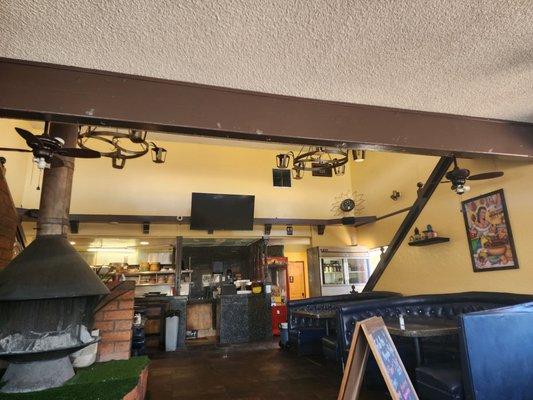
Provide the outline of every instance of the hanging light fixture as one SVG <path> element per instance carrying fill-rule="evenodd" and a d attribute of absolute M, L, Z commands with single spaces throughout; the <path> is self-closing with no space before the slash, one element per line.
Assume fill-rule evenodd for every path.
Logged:
<path fill-rule="evenodd" d="M 365 160 L 366 152 L 365 150 L 352 150 L 352 155 L 355 162 L 362 162 Z"/>
<path fill-rule="evenodd" d="M 155 163 L 164 163 L 166 159 L 167 150 L 161 147 L 158 147 L 155 143 L 151 142 L 152 149 L 151 150 L 152 161 Z"/>
<path fill-rule="evenodd" d="M 96 127 L 87 126 L 83 131 L 81 127 L 78 137 L 78 144 L 80 148 L 92 150 L 89 146 L 98 147 L 104 147 L 97 150 L 102 156 L 111 158 L 113 168 L 119 169 L 123 169 L 127 160 L 137 158 L 143 156 L 151 149 L 151 155 L 153 163 L 165 163 L 167 150 L 161 147 L 158 147 L 155 143 L 146 141 L 147 131 L 131 129 L 126 133 L 124 132 L 105 130 L 100 130 Z"/>
<path fill-rule="evenodd" d="M 309 147 L 304 152 L 304 147 L 296 154 L 291 151 L 276 155 L 276 166 L 283 169 L 289 168 L 290 161 L 292 158 L 292 175 L 293 179 L 303 179 L 304 171 L 321 172 L 325 170 L 333 170 L 336 176 L 344 175 L 345 171 L 345 165 L 348 161 L 348 152 L 342 146 L 337 148 L 313 147 Z"/>

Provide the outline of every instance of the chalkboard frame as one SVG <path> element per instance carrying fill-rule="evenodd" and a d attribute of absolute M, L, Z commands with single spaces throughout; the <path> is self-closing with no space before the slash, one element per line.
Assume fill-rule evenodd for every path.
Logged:
<path fill-rule="evenodd" d="M 389 374 L 384 360 L 375 342 L 373 335 L 380 331 L 384 333 L 385 337 L 392 345 L 394 354 L 402 373 L 407 378 L 408 388 L 413 395 L 410 399 L 418 400 L 417 394 L 398 353 L 385 324 L 381 317 L 373 317 L 356 323 L 348 357 L 345 367 L 340 389 L 339 391 L 338 400 L 356 400 L 359 396 L 369 354 L 372 351 L 390 394 L 393 400 L 403 400 L 400 394 L 396 392 L 392 379 Z"/>

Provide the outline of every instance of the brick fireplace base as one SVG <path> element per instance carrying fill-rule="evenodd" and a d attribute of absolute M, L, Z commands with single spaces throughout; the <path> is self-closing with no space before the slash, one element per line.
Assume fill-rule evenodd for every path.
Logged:
<path fill-rule="evenodd" d="M 130 358 L 131 341 L 134 304 L 134 297 L 135 283 L 127 281 L 121 283 L 114 287 L 110 287 L 111 293 L 104 300 L 105 305 L 95 313 L 95 320 L 93 329 L 99 329 L 101 340 L 98 345 L 97 362 L 104 362 L 112 360 L 126 360 Z"/>

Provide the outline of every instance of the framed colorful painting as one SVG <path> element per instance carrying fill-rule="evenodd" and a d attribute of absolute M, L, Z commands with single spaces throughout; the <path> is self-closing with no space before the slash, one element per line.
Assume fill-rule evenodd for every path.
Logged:
<path fill-rule="evenodd" d="M 469 243 L 469 248 L 474 272 L 478 272 L 519 268 L 517 257 L 505 200 L 503 188 L 462 202 L 462 210 Z"/>

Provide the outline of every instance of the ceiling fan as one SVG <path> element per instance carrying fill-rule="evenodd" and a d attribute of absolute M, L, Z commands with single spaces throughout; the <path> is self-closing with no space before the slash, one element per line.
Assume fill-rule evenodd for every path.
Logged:
<path fill-rule="evenodd" d="M 24 139 L 31 150 L 26 149 L 6 148 L 0 147 L 0 151 L 29 152 L 33 153 L 34 161 L 38 168 L 42 170 L 46 168 L 55 167 L 63 165 L 62 161 L 55 156 L 61 156 L 81 158 L 100 158 L 101 154 L 94 150 L 74 148 L 63 148 L 65 141 L 58 137 L 50 137 L 48 130 L 49 124 L 45 123 L 45 132 L 41 135 L 34 135 L 28 131 L 21 128 L 15 128 L 18 134 Z"/>
<path fill-rule="evenodd" d="M 452 183 L 451 190 L 454 190 L 456 193 L 461 195 L 470 190 L 470 187 L 466 183 L 467 180 L 482 180 L 491 179 L 503 176 L 505 174 L 501 171 L 496 171 L 470 175 L 470 170 L 463 168 L 459 168 L 456 157 L 453 157 L 454 167 L 451 171 L 447 172 L 445 176 L 447 180 L 440 183 Z"/>

